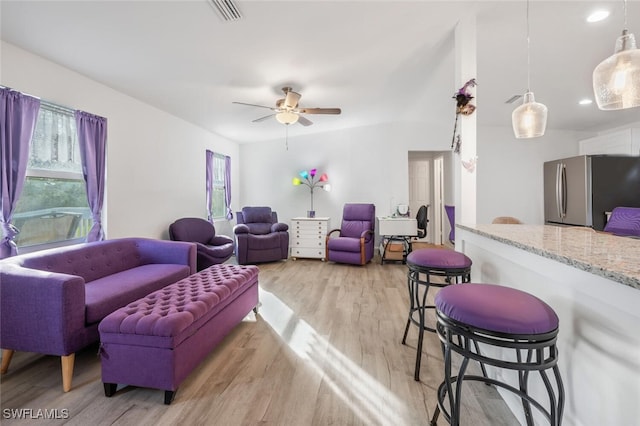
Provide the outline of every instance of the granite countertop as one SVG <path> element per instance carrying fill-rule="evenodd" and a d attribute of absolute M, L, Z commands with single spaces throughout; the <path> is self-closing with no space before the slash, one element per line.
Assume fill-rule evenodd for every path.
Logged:
<path fill-rule="evenodd" d="M 474 233 L 577 268 L 638 289 L 640 289 L 640 239 L 615 236 L 588 228 L 541 225 L 485 224 L 470 225 L 456 224 L 458 228 Z"/>

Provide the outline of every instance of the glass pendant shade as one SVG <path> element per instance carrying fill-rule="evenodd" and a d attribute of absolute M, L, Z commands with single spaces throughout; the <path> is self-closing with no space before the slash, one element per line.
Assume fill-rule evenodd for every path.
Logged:
<path fill-rule="evenodd" d="M 593 85 L 594 93 L 598 107 L 602 110 L 617 110 L 631 108 L 640 106 L 640 51 L 637 47 L 635 37 L 625 29 L 616 42 L 615 53 L 600 63 L 593 72 Z"/>
<path fill-rule="evenodd" d="M 535 102 L 533 91 L 524 93 L 523 103 L 512 112 L 512 124 L 514 132 L 516 138 L 533 138 L 543 136 L 545 132 L 547 120 L 547 107 L 543 104 Z"/>

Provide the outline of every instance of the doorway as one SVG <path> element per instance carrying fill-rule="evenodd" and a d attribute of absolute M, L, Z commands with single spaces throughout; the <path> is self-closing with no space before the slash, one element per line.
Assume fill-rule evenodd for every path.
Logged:
<path fill-rule="evenodd" d="M 445 192 L 447 185 L 445 179 L 447 166 L 445 157 L 449 153 L 421 151 L 410 151 L 408 157 L 409 183 L 409 203 L 411 215 L 415 217 L 420 205 L 428 206 L 427 236 L 419 241 L 440 245 L 443 245 L 445 230 L 446 223 L 444 214 Z"/>

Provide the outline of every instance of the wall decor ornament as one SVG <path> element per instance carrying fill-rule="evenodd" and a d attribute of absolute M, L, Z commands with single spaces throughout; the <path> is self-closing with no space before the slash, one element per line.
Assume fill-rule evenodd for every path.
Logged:
<path fill-rule="evenodd" d="M 321 188 L 328 192 L 331 190 L 331 186 L 328 182 L 328 177 L 326 173 L 322 173 L 319 177 L 316 178 L 317 174 L 317 169 L 314 168 L 308 171 L 301 171 L 299 174 L 300 177 L 294 177 L 292 181 L 294 186 L 305 185 L 310 188 L 311 201 L 310 208 L 307 212 L 307 217 L 311 218 L 315 217 L 315 211 L 313 205 L 313 196 L 315 188 Z"/>
<path fill-rule="evenodd" d="M 474 98 L 469 90 L 477 85 L 476 79 L 472 78 L 465 83 L 459 90 L 455 92 L 453 99 L 456 99 L 456 115 L 454 124 L 454 128 L 451 146 L 451 149 L 456 153 L 460 153 L 461 143 L 461 138 L 457 131 L 458 119 L 460 115 L 471 115 L 477 107 L 469 102 Z"/>

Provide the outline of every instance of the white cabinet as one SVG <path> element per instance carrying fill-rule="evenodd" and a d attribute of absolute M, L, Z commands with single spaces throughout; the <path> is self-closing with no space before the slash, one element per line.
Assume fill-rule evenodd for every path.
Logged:
<path fill-rule="evenodd" d="M 625 155 L 640 156 L 640 128 L 631 128 L 605 134 L 579 141 L 579 155 L 596 155 L 600 154 L 617 155 Z"/>
<path fill-rule="evenodd" d="M 290 255 L 294 260 L 299 257 L 302 258 L 312 258 L 325 260 L 326 236 L 329 230 L 329 224 L 330 218 L 326 217 L 307 218 L 305 217 L 292 218 L 289 231 L 290 239 Z"/>

